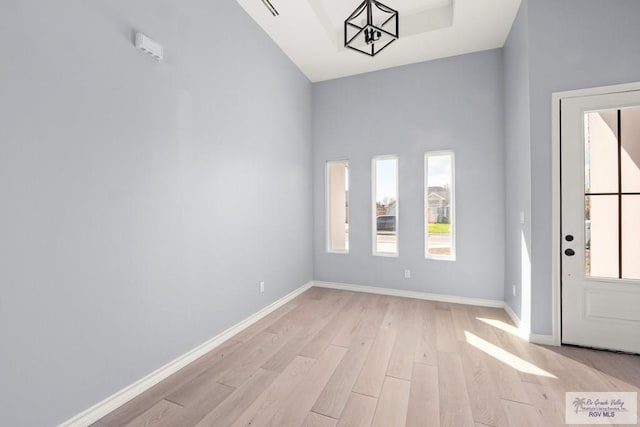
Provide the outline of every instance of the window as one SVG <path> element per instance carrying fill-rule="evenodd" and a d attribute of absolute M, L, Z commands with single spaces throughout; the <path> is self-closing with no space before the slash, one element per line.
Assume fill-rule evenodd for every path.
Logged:
<path fill-rule="evenodd" d="M 454 191 L 454 152 L 435 152 L 426 154 L 425 159 L 425 253 L 427 258 L 455 260 L 455 230 Z"/>
<path fill-rule="evenodd" d="M 638 219 L 640 215 L 640 108 L 632 108 L 605 110 L 584 113 L 585 165 L 585 275 L 589 277 L 640 280 L 640 266 L 638 262 L 640 249 L 640 223 Z"/>
<path fill-rule="evenodd" d="M 348 253 L 349 249 L 349 203 L 348 190 L 349 186 L 348 169 L 348 161 L 329 161 L 326 166 L 327 196 L 327 248 L 328 252 L 342 253 Z"/>
<path fill-rule="evenodd" d="M 398 256 L 398 228 L 399 224 L 398 219 L 399 208 L 398 199 L 398 157 L 377 157 L 373 161 L 373 254 L 384 256 Z"/>

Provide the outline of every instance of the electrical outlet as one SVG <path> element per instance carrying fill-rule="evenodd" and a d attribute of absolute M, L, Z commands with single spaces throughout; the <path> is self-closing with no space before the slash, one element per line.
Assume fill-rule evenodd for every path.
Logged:
<path fill-rule="evenodd" d="M 263 281 L 262 280 L 259 284 L 259 289 L 260 293 L 263 293 L 265 290 L 265 282 Z"/>
<path fill-rule="evenodd" d="M 516 286 L 517 285 L 513 285 L 512 287 L 512 291 L 514 298 L 516 295 L 516 291 L 517 293 Z"/>
<path fill-rule="evenodd" d="M 407 269 L 405 270 L 404 271 L 404 278 L 407 279 L 411 278 L 411 270 Z"/>

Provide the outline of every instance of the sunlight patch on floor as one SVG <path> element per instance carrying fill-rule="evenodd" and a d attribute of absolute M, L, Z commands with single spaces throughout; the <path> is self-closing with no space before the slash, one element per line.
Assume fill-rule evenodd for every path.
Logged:
<path fill-rule="evenodd" d="M 518 328 L 514 326 L 499 320 L 486 318 L 476 317 L 476 319 L 496 328 L 500 329 L 514 336 L 519 338 L 523 338 L 523 335 Z"/>
<path fill-rule="evenodd" d="M 464 331 L 467 343 L 472 345 L 487 354 L 517 370 L 524 373 L 551 378 L 557 379 L 556 376 L 540 368 L 485 340 L 467 331 Z"/>

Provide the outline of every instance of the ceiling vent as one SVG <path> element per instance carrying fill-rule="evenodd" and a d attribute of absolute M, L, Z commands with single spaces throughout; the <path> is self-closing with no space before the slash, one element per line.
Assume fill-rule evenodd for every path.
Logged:
<path fill-rule="evenodd" d="M 261 0 L 262 2 L 269 11 L 274 17 L 277 16 L 279 16 L 279 12 L 277 10 L 270 1 L 271 0 Z"/>

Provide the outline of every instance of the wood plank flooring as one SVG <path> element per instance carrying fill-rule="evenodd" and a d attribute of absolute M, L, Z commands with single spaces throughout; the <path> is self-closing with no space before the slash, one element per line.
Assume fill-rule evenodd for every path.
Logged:
<path fill-rule="evenodd" d="M 564 392 L 569 391 L 640 391 L 640 357 L 571 347 L 546 347 L 527 343 L 514 334 L 515 329 L 504 310 L 316 288 L 311 289 L 240 333 L 219 347 L 98 421 L 95 427 L 147 426 L 197 427 L 212 426 L 456 426 L 564 426 Z"/>

